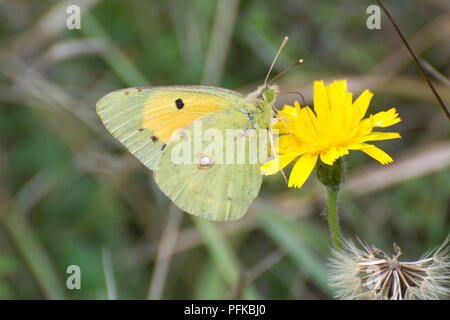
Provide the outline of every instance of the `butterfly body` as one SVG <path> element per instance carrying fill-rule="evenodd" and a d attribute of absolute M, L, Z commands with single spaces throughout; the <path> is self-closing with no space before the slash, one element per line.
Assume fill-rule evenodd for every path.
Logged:
<path fill-rule="evenodd" d="M 203 86 L 179 86 L 132 88 L 115 91 L 100 99 L 97 104 L 97 112 L 106 128 L 134 155 L 145 165 L 154 172 L 155 180 L 162 191 L 181 209 L 191 214 L 218 221 L 237 219 L 243 215 L 259 192 L 262 178 L 259 168 L 261 161 L 252 161 L 249 147 L 252 137 L 249 131 L 259 129 L 268 130 L 270 121 L 273 116 L 273 106 L 278 90 L 278 86 L 272 85 L 267 87 L 262 86 L 246 97 L 235 91 L 220 88 Z M 198 126 L 223 137 L 229 135 L 230 130 L 238 132 L 233 138 L 233 144 L 243 143 L 245 147 L 243 159 L 238 159 L 239 155 L 232 155 L 232 161 L 225 161 L 224 157 L 228 156 L 229 152 L 225 143 L 216 145 L 213 149 L 204 148 L 199 150 L 194 143 L 190 143 L 184 153 L 189 154 L 192 161 L 175 162 L 174 155 L 180 147 L 180 141 L 194 142 Z M 203 142 L 209 139 L 201 137 Z"/>

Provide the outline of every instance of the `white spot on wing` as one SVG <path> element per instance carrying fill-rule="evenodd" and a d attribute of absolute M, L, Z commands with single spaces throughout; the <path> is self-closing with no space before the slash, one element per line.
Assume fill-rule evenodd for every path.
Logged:
<path fill-rule="evenodd" d="M 202 156 L 202 158 L 200 160 L 200 165 L 203 166 L 210 166 L 212 162 L 212 159 L 210 157 L 206 156 Z"/>

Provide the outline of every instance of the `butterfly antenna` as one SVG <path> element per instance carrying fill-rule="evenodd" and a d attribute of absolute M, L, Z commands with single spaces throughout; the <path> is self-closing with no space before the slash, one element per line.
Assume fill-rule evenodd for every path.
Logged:
<path fill-rule="evenodd" d="M 264 86 L 267 87 L 267 82 L 271 72 L 278 57 L 281 51 L 286 44 L 289 39 L 288 36 L 285 36 L 279 49 L 273 61 L 267 74 L 264 82 Z"/>
<path fill-rule="evenodd" d="M 279 94 L 296 94 L 300 96 L 302 100 L 302 106 L 306 106 L 306 104 L 304 96 L 301 92 L 297 91 L 280 91 Z"/>
<path fill-rule="evenodd" d="M 271 146 L 271 149 L 274 156 L 276 160 L 278 166 L 283 176 L 286 183 L 288 184 L 288 181 L 284 172 L 280 165 L 278 155 L 276 153 L 274 146 L 273 137 L 270 131 L 271 130 L 268 130 L 269 138 Z"/>
<path fill-rule="evenodd" d="M 266 86 L 272 83 L 281 76 L 293 68 L 303 63 L 304 61 L 303 59 L 299 59 L 299 60 L 281 72 L 269 81 L 266 84 Z"/>

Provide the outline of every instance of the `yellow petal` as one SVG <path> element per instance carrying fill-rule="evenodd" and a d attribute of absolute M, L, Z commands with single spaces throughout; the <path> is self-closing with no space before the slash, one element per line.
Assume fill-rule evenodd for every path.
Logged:
<path fill-rule="evenodd" d="M 347 92 L 347 84 L 346 80 L 336 80 L 331 84 L 327 86 L 326 87 L 327 94 L 328 96 L 328 100 L 330 107 L 342 104 L 346 96 Z"/>
<path fill-rule="evenodd" d="M 340 122 L 341 131 L 340 129 L 338 132 L 347 133 L 353 126 L 354 128 L 354 121 L 355 122 L 353 109 L 352 104 L 353 95 L 349 92 L 345 92 L 343 96 L 342 104 L 340 109 L 338 113 L 341 117 Z"/>
<path fill-rule="evenodd" d="M 334 81 L 334 86 L 336 87 L 336 91 L 338 95 L 342 97 L 342 98 L 346 96 L 347 92 L 347 81 L 344 79 L 340 80 Z"/>
<path fill-rule="evenodd" d="M 305 154 L 297 160 L 290 175 L 288 187 L 294 187 L 301 188 L 301 187 L 311 173 L 316 163 L 318 155 L 316 154 Z"/>
<path fill-rule="evenodd" d="M 336 148 L 332 147 L 326 152 L 324 152 L 320 153 L 320 158 L 322 161 L 323 162 L 328 165 L 332 165 L 337 158 L 339 158 L 339 154 Z"/>
<path fill-rule="evenodd" d="M 384 140 L 395 139 L 401 138 L 401 135 L 399 133 L 393 132 L 372 132 L 372 133 L 364 137 L 357 139 L 357 142 L 376 141 Z"/>
<path fill-rule="evenodd" d="M 281 111 L 281 112 L 292 113 L 290 114 L 295 114 L 295 108 L 293 106 L 289 105 L 284 105 L 282 110 Z"/>
<path fill-rule="evenodd" d="M 288 105 L 285 105 L 283 109 L 282 110 L 277 112 L 278 122 L 275 123 L 272 127 L 272 129 L 279 130 L 279 134 L 291 134 L 292 132 L 289 128 L 295 126 L 294 122 L 295 120 L 298 116 L 296 108 Z"/>
<path fill-rule="evenodd" d="M 387 127 L 395 124 L 401 121 L 401 118 L 398 117 L 398 114 L 395 108 L 392 108 L 387 111 L 379 112 L 376 114 L 372 116 L 373 124 L 376 127 Z"/>
<path fill-rule="evenodd" d="M 357 127 L 358 128 L 357 132 L 357 136 L 362 137 L 371 134 L 373 127 L 372 115 L 370 118 L 367 118 L 360 121 Z"/>
<path fill-rule="evenodd" d="M 349 154 L 349 150 L 347 148 L 339 147 L 338 146 L 337 151 L 339 155 L 339 157 L 341 157 L 345 155 L 348 155 Z"/>
<path fill-rule="evenodd" d="M 382 150 L 372 145 L 367 145 L 367 147 L 361 149 L 363 152 L 375 159 L 384 165 L 392 162 L 393 160 L 389 155 Z"/>
<path fill-rule="evenodd" d="M 304 111 L 305 109 L 311 124 L 316 134 L 319 134 L 318 129 L 318 121 L 316 116 L 313 111 L 308 107 L 310 106 L 306 106 L 304 109 Z"/>
<path fill-rule="evenodd" d="M 290 105 L 285 105 L 283 109 L 279 113 L 287 119 L 294 119 L 297 117 L 297 113 L 295 107 L 289 106 Z"/>
<path fill-rule="evenodd" d="M 265 175 L 271 175 L 276 173 L 285 167 L 296 158 L 300 155 L 297 153 L 290 153 L 288 154 L 278 155 L 278 157 L 270 161 L 269 161 L 260 167 L 260 169 L 264 174 Z"/>
<path fill-rule="evenodd" d="M 359 110 L 359 119 L 362 119 L 366 113 L 373 95 L 373 93 L 366 89 L 353 103 L 353 107 Z"/>
<path fill-rule="evenodd" d="M 293 121 L 292 120 L 284 119 L 280 119 L 279 121 L 274 124 L 271 128 L 272 133 L 281 135 L 284 134 L 290 134 L 291 132 L 289 128 L 293 125 Z M 277 134 L 276 131 L 276 130 L 278 130 Z"/>
<path fill-rule="evenodd" d="M 324 85 L 323 81 L 315 81 L 314 84 L 313 96 L 314 106 L 314 110 L 317 116 L 320 120 L 326 119 L 329 111 L 329 108 L 327 92 Z"/>
<path fill-rule="evenodd" d="M 303 151 L 302 145 L 298 138 L 294 136 L 288 135 L 283 135 L 279 137 L 278 141 L 279 153 L 283 154 L 290 153 L 294 152 L 298 154 L 303 154 L 302 149 Z"/>
<path fill-rule="evenodd" d="M 303 141 L 307 141 L 310 143 L 317 143 L 318 139 L 318 133 L 316 129 L 317 121 L 316 117 L 312 111 L 309 107 L 305 107 L 300 110 L 299 116 L 296 122 L 295 131 L 296 135 L 300 136 Z"/>

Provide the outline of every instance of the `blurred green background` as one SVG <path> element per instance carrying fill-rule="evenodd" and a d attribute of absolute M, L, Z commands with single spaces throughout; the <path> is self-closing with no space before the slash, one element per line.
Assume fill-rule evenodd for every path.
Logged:
<path fill-rule="evenodd" d="M 345 238 L 360 239 L 392 253 L 392 242 L 397 241 L 404 253 L 403 259 L 417 259 L 424 251 L 438 245 L 449 232 L 450 150 L 448 122 L 389 22 L 382 13 L 381 30 L 368 30 L 366 8 L 375 1 L 293 1 L 220 0 L 120 1 L 110 0 L 58 1 L 0 0 L 0 299 L 106 299 L 215 299 L 238 298 L 289 299 L 329 299 L 333 293 L 327 283 L 326 267 L 330 244 L 324 212 L 323 190 L 312 175 L 302 190 L 288 189 L 280 175 L 266 177 L 260 194 L 245 217 L 237 222 L 211 223 L 179 212 L 158 190 L 149 171 L 121 147 L 104 128 L 95 112 L 95 101 L 112 90 L 132 86 L 178 84 L 209 84 L 247 92 L 262 83 L 283 36 L 288 35 L 290 39 L 275 67 L 278 72 L 302 57 L 306 62 L 277 81 L 283 90 L 301 91 L 310 104 L 313 80 L 348 79 L 350 88 L 356 95 L 368 88 L 375 93 L 370 113 L 396 106 L 403 121 L 389 131 L 399 131 L 403 139 L 376 143 L 396 160 L 392 165 L 382 166 L 361 152 L 352 152 L 347 160 L 347 181 L 342 197 L 340 216 Z M 450 74 L 450 3 L 445 0 L 384 1 L 417 52 L 427 63 L 435 85 L 448 106 L 450 99 L 449 81 L 444 75 Z M 77 3 L 81 8 L 81 30 L 70 30 L 66 27 L 67 7 Z M 68 265 L 78 265 L 81 269 L 81 290 L 69 290 L 66 286 Z M 292 103 L 296 95 L 282 95 L 277 104 Z"/>

